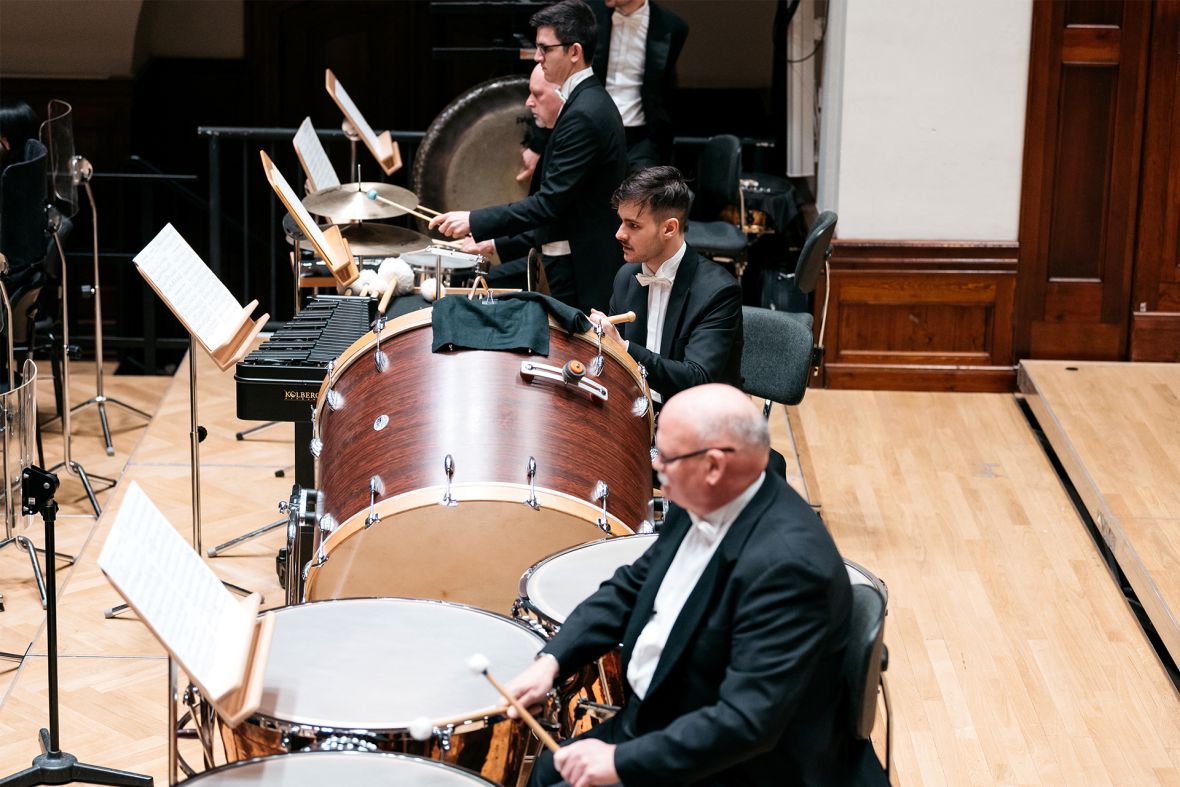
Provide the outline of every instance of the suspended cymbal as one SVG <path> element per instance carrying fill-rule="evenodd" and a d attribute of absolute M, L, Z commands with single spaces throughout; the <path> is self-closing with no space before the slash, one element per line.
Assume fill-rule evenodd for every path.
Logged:
<path fill-rule="evenodd" d="M 304 198 L 303 203 L 309 212 L 322 216 L 328 216 L 337 221 L 362 221 L 399 216 L 418 207 L 418 198 L 412 191 L 390 184 L 374 182 L 344 184 L 333 188 L 321 190 Z M 397 203 L 396 206 L 373 196 Z"/>
<path fill-rule="evenodd" d="M 375 256 L 396 255 L 425 248 L 432 244 L 429 237 L 409 229 L 387 225 L 371 224 L 357 224 L 339 225 L 343 238 L 348 242 L 352 255 L 367 257 Z"/>

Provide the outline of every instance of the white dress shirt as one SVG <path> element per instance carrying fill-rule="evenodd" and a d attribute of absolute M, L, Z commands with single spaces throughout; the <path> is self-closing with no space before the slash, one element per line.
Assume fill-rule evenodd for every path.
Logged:
<path fill-rule="evenodd" d="M 588 66 L 574 73 L 569 76 L 558 90 L 558 93 L 562 100 L 564 110 L 564 103 L 568 101 L 574 89 L 583 81 L 593 75 L 593 69 Z"/>
<path fill-rule="evenodd" d="M 686 243 L 682 242 L 676 253 L 658 267 L 654 275 L 659 281 L 647 285 L 647 329 L 645 345 L 648 350 L 658 354 L 661 347 L 664 324 L 672 286 L 680 264 L 686 252 Z M 652 390 L 653 398 L 659 402 L 663 401 L 659 392 Z M 643 275 L 647 274 L 646 265 L 640 270 Z"/>
<path fill-rule="evenodd" d="M 645 697 L 671 631 L 686 602 L 730 527 L 757 492 L 766 477 L 764 471 L 756 480 L 733 500 L 703 518 L 689 514 L 693 524 L 681 543 L 658 589 L 651 616 L 636 641 L 627 671 L 627 679 L 632 689 L 641 700 Z"/>
<path fill-rule="evenodd" d="M 647 36 L 650 18 L 650 5 L 646 2 L 632 14 L 626 15 L 617 10 L 613 12 L 608 63 L 605 87 L 617 106 L 625 127 L 636 127 L 645 125 L 645 117 L 642 105 L 641 90 L 645 66 Z"/>

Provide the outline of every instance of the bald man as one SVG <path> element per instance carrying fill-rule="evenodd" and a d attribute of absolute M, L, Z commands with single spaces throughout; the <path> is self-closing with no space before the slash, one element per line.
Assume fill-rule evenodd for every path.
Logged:
<path fill-rule="evenodd" d="M 621 568 L 573 612 L 531 667 L 510 681 L 507 688 L 526 705 L 538 703 L 555 684 L 622 643 L 622 662 L 630 697 L 618 715 L 537 761 L 531 785 L 751 785 L 885 785 L 884 773 L 869 743 L 855 740 L 849 731 L 842 665 L 849 634 L 851 593 L 846 568 L 828 533 L 807 504 L 781 478 L 765 472 L 770 441 L 765 420 L 746 395 L 728 385 L 710 384 L 691 388 L 668 399 L 661 414 L 653 464 L 671 508 L 657 542 L 633 564 Z"/>

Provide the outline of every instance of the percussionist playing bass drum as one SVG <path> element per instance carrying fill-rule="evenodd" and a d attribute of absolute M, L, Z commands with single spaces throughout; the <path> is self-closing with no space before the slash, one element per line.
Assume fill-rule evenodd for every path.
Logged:
<path fill-rule="evenodd" d="M 785 785 L 886 785 L 884 773 L 869 742 L 853 739 L 846 718 L 843 660 L 849 638 L 851 591 L 846 568 L 829 534 L 808 505 L 781 478 L 766 472 L 769 438 L 766 421 L 743 393 L 728 386 L 713 384 L 692 388 L 669 399 L 661 415 L 653 464 L 671 508 L 656 543 L 632 565 L 622 567 L 572 613 L 535 662 L 505 686 L 524 705 L 539 703 L 560 677 L 568 676 L 622 643 L 622 663 L 631 695 L 617 715 L 564 745 L 555 755 L 545 751 L 534 766 L 531 785 L 732 785 L 778 787 Z"/>

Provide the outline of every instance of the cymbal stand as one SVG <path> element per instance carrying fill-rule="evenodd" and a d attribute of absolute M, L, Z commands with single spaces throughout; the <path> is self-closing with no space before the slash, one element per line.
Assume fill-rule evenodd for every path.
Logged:
<path fill-rule="evenodd" d="M 358 173 L 357 182 L 360 183 L 357 159 L 357 144 L 360 140 L 360 135 L 350 121 L 346 119 L 342 122 L 341 129 L 350 143 L 350 160 L 349 173 Z"/>
<path fill-rule="evenodd" d="M 107 455 L 112 457 L 115 453 L 110 431 L 106 408 L 107 404 L 116 405 L 147 421 L 151 421 L 151 415 L 140 409 L 114 398 L 105 395 L 103 375 L 104 367 L 104 352 L 98 240 L 98 230 L 97 211 L 91 185 L 93 170 L 89 161 L 80 156 L 74 156 L 71 162 L 71 173 L 75 183 L 84 186 L 91 208 L 92 218 L 94 281 L 92 292 L 94 301 L 95 329 L 96 395 L 72 408 L 76 412 L 93 404 L 97 407 Z"/>
<path fill-rule="evenodd" d="M 71 428 L 69 340 L 68 268 L 64 251 L 58 231 L 60 224 L 60 218 L 55 211 L 51 210 L 50 227 L 61 262 L 60 273 L 62 328 L 62 344 L 61 383 L 62 405 L 61 415 L 63 442 L 63 461 L 50 468 L 48 472 L 52 473 L 59 469 L 65 469 L 80 480 L 97 518 L 101 515 L 101 508 L 96 497 L 91 481 L 93 479 L 106 484 L 104 490 L 113 487 L 116 483 L 115 479 L 97 475 L 89 475 L 78 461 L 73 459 L 71 449 Z"/>
<path fill-rule="evenodd" d="M 43 753 L 34 758 L 30 767 L 0 780 L 0 787 L 31 787 L 35 785 L 65 784 L 79 781 L 92 784 L 134 787 L 141 785 L 151 787 L 154 783 L 153 777 L 79 762 L 76 757 L 59 749 L 58 670 L 56 571 L 53 561 L 48 561 L 46 574 L 49 602 L 47 610 L 47 651 L 49 726 L 40 730 L 39 738 Z M 22 513 L 28 516 L 39 512 L 44 521 L 46 550 L 52 553 L 54 546 L 54 534 L 57 506 L 54 495 L 59 483 L 56 475 L 31 465 L 22 472 Z"/>
<path fill-rule="evenodd" d="M 190 398 L 190 447 L 193 537 L 192 542 L 195 551 L 200 554 L 202 550 L 202 536 L 199 444 L 207 436 L 207 430 L 198 424 L 197 371 L 196 373 L 198 347 L 195 335 L 190 332 L 190 342 L 188 355 Z M 221 579 L 222 585 L 243 597 L 249 595 L 251 591 Z M 104 616 L 109 619 L 116 616 L 130 607 L 125 603 L 104 611 Z"/>

